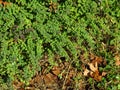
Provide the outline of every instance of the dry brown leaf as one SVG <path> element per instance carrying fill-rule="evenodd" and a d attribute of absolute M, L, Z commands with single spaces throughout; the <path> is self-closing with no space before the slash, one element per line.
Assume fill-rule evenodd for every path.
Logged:
<path fill-rule="evenodd" d="M 96 63 L 101 64 L 103 61 L 102 57 L 100 57 L 96 56 L 95 60 L 92 61 L 92 63 L 98 62 Z"/>
<path fill-rule="evenodd" d="M 13 87 L 18 90 L 19 89 L 23 89 L 21 87 L 25 85 L 21 82 L 17 80 L 16 80 L 14 81 L 13 82 Z"/>
<path fill-rule="evenodd" d="M 86 90 L 85 87 L 85 81 L 81 79 L 79 80 L 77 85 L 78 85 L 79 90 Z"/>
<path fill-rule="evenodd" d="M 86 68 L 83 73 L 85 75 L 83 76 L 88 76 L 88 75 L 90 72 L 91 71 Z"/>
<path fill-rule="evenodd" d="M 115 64 L 116 66 L 120 66 L 120 58 L 117 54 L 115 57 Z"/>
<path fill-rule="evenodd" d="M 35 90 L 35 88 L 33 87 L 26 87 L 26 88 L 22 90 Z"/>
<path fill-rule="evenodd" d="M 98 69 L 97 71 L 93 72 L 90 73 L 90 76 L 97 81 L 101 81 L 102 77 L 99 73 Z"/>
<path fill-rule="evenodd" d="M 0 0 L 0 4 L 3 4 L 4 6 L 9 5 L 12 3 L 1 1 L 3 0 Z"/>
<path fill-rule="evenodd" d="M 96 61 L 95 65 L 92 63 L 88 63 L 89 67 L 91 70 L 91 71 L 96 72 L 94 71 L 98 71 L 98 65 Z"/>
<path fill-rule="evenodd" d="M 0 4 L 4 3 L 2 2 L 4 1 L 0 1 Z"/>
<path fill-rule="evenodd" d="M 99 64 L 101 64 L 103 61 L 102 57 L 99 57 L 91 53 L 90 55 L 90 59 L 92 62 L 91 63 L 95 64 L 97 62 Z"/>
<path fill-rule="evenodd" d="M 42 81 L 42 78 L 38 75 L 37 75 L 34 80 L 34 82 L 40 83 L 38 82 Z"/>
<path fill-rule="evenodd" d="M 47 74 L 43 76 L 44 84 L 45 86 L 49 88 L 52 87 L 57 86 L 56 80 L 55 79 L 55 75 L 54 75 L 50 73 Z"/>
<path fill-rule="evenodd" d="M 61 73 L 61 69 L 59 67 L 55 66 L 52 68 L 52 73 L 57 76 Z"/>
<path fill-rule="evenodd" d="M 91 77 L 97 81 L 101 81 L 102 77 L 102 75 L 100 75 L 98 68 L 98 63 L 96 62 L 94 66 L 93 63 L 90 63 L 88 64 L 91 70 L 90 75 Z M 103 74 L 105 74 L 104 72 Z"/>
<path fill-rule="evenodd" d="M 106 72 L 102 72 L 102 76 L 99 72 L 98 67 L 98 63 L 96 61 L 94 65 L 93 63 L 88 63 L 88 65 L 90 69 L 90 70 L 86 68 L 85 67 L 84 73 L 83 71 L 84 76 L 89 76 L 93 78 L 93 79 L 97 81 L 101 81 L 103 76 L 105 76 L 107 73 Z"/>
<path fill-rule="evenodd" d="M 120 60 L 116 60 L 115 64 L 117 65 L 115 66 L 120 66 Z"/>
<path fill-rule="evenodd" d="M 70 78 L 75 76 L 76 73 L 75 70 L 71 69 L 73 70 L 70 70 L 69 75 L 68 75 Z"/>
<path fill-rule="evenodd" d="M 107 72 L 102 72 L 102 76 L 106 76 L 107 74 Z"/>

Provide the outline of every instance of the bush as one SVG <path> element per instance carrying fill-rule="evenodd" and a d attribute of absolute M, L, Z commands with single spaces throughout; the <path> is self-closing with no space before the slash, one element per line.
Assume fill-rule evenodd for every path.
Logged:
<path fill-rule="evenodd" d="M 23 82 L 27 84 L 30 79 L 34 76 L 36 71 L 41 71 L 41 67 L 38 63 L 44 55 L 44 52 L 48 54 L 49 58 L 52 58 L 56 54 L 61 56 L 59 57 L 64 57 L 68 61 L 70 60 L 74 62 L 76 68 L 81 68 L 79 59 L 79 54 L 85 52 L 88 54 L 91 52 L 103 57 L 108 60 L 108 63 L 111 63 L 111 61 L 115 52 L 119 52 L 120 48 L 120 25 L 119 27 L 120 21 L 120 12 L 118 0 L 108 0 L 110 1 L 104 0 L 101 1 L 97 0 L 64 0 L 66 1 L 58 0 L 53 0 L 52 2 L 49 0 L 8 0 L 11 4 L 4 6 L 0 4 L 0 77 L 3 82 L 11 82 L 16 79 L 18 79 Z M 109 49 L 112 45 L 114 50 Z M 103 43 L 106 46 L 103 49 Z M 108 75 L 108 79 L 110 79 L 109 77 Z"/>

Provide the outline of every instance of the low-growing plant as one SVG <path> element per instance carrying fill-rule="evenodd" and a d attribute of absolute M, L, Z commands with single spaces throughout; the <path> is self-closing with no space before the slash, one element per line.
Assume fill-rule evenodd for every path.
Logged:
<path fill-rule="evenodd" d="M 100 83 L 94 82 L 96 86 L 101 87 L 102 84 L 107 90 L 107 87 L 103 84 L 110 81 L 114 83 L 110 83 L 108 89 L 113 89 L 113 86 L 116 85 L 113 81 L 117 77 L 116 74 L 117 71 L 113 73 L 113 70 L 119 70 L 114 68 L 117 66 L 111 66 L 115 63 L 113 59 L 116 52 L 119 53 L 120 49 L 120 25 L 119 27 L 120 21 L 120 10 L 118 0 L 88 0 L 48 0 L 6 0 L 11 4 L 7 5 L 0 5 L 0 77 L 2 81 L 1 83 L 6 82 L 11 82 L 17 79 L 24 83 L 28 84 L 29 80 L 34 76 L 37 71 L 41 71 L 41 67 L 39 64 L 39 62 L 44 55 L 44 53 L 48 53 L 48 61 L 51 66 L 57 65 L 53 58 L 55 54 L 59 55 L 60 57 L 64 57 L 66 61 L 70 61 L 73 62 L 73 66 L 79 70 L 82 70 L 81 63 L 82 63 L 79 59 L 80 55 L 85 54 L 87 60 L 89 53 L 93 53 L 106 59 L 107 63 L 105 70 L 107 71 L 111 70 L 107 76 Z M 119 88 L 119 83 L 117 88 Z M 89 82 L 90 78 L 88 81 Z"/>

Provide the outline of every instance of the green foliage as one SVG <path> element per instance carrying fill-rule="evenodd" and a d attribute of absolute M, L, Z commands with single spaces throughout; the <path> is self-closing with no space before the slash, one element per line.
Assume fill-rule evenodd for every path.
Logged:
<path fill-rule="evenodd" d="M 56 10 L 57 11 L 49 12 L 50 6 L 49 7 L 50 0 L 7 0 L 12 3 L 7 6 L 0 5 L 0 76 L 4 81 L 2 82 L 14 81 L 12 80 L 18 79 L 25 83 L 30 80 L 30 78 L 34 75 L 36 71 L 40 71 L 41 67 L 38 64 L 45 52 L 47 52 L 49 57 L 49 61 L 51 65 L 57 64 L 52 60 L 52 56 L 53 58 L 55 53 L 61 56 L 61 57 L 65 57 L 66 60 L 70 60 L 74 61 L 77 68 L 80 67 L 78 56 L 79 54 L 84 52 L 86 53 L 93 52 L 104 57 L 106 59 L 108 59 L 108 63 L 112 62 L 110 58 L 112 58 L 115 51 L 116 52 L 120 52 L 120 25 L 119 27 L 120 21 L 120 5 L 118 0 L 64 0 L 66 1 L 58 0 L 54 0 L 53 3 L 57 3 Z M 112 50 L 109 49 L 110 45 L 114 47 L 114 52 Z M 113 77 L 108 75 L 108 79 L 110 79 Z M 106 46 L 103 49 L 103 43 Z M 112 69 L 111 65 L 109 68 Z M 120 87 L 120 85 L 117 86 Z"/>

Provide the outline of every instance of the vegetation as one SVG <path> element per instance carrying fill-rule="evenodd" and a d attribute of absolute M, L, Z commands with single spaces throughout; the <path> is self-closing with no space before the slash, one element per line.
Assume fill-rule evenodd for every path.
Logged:
<path fill-rule="evenodd" d="M 57 69 L 57 74 L 53 72 L 62 83 L 59 88 L 65 90 L 67 89 L 67 81 L 71 82 L 70 87 L 72 90 L 77 89 L 83 90 L 83 88 L 86 90 L 119 90 L 120 88 L 120 43 L 120 4 L 118 0 L 8 0 L 4 1 L 0 0 L 0 83 L 0 87 L 4 89 L 10 89 L 10 85 L 12 90 L 14 85 L 13 82 L 18 81 L 24 84 L 23 87 L 19 88 L 24 88 L 30 85 L 30 80 L 38 73 L 43 73 L 43 69 L 48 76 L 54 66 L 61 68 L 61 63 L 64 67 L 59 74 Z M 69 74 L 71 69 L 74 71 L 71 77 Z M 47 62 L 47 65 L 40 63 Z M 76 84 L 72 84 L 73 81 Z M 67 79 L 69 76 L 70 80 Z"/>

